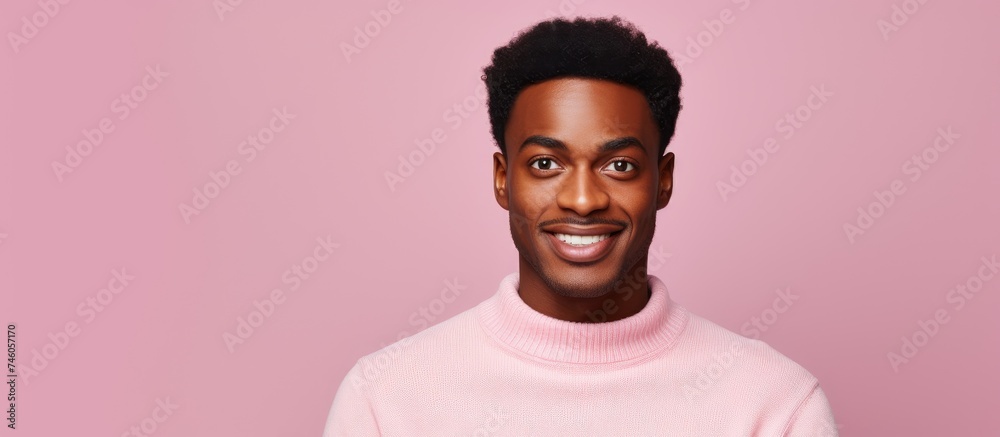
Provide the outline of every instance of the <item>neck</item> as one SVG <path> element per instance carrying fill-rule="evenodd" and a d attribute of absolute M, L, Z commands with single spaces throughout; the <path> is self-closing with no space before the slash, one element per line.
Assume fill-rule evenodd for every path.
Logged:
<path fill-rule="evenodd" d="M 519 295 L 518 290 L 523 288 L 519 282 L 519 273 L 515 272 L 506 276 L 501 282 L 497 293 L 477 307 L 478 318 L 487 333 L 519 354 L 546 362 L 574 365 L 589 364 L 602 365 L 607 364 L 624 365 L 654 353 L 668 350 L 683 331 L 689 317 L 687 310 L 671 301 L 666 285 L 655 274 L 647 277 L 650 295 L 647 300 L 644 292 L 633 293 L 632 301 L 645 301 L 645 305 L 640 311 L 626 318 L 620 318 L 627 310 L 619 308 L 609 316 L 622 319 L 600 323 L 583 323 L 556 319 L 529 307 Z"/>
<path fill-rule="evenodd" d="M 591 323 L 610 322 L 630 317 L 643 309 L 649 300 L 651 293 L 646 272 L 647 256 L 644 256 L 621 277 L 617 279 L 611 291 L 601 296 L 593 297 L 571 297 L 558 294 L 549 288 L 532 266 L 522 256 L 519 263 L 520 284 L 517 292 L 526 305 L 542 314 L 564 321 Z"/>

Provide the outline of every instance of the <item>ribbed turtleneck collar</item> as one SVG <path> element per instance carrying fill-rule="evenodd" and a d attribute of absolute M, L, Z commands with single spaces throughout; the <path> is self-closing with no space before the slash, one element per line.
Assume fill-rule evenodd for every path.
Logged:
<path fill-rule="evenodd" d="M 688 311 L 671 300 L 665 285 L 657 276 L 646 274 L 652 294 L 643 309 L 631 316 L 610 322 L 592 323 L 560 320 L 541 313 L 527 305 L 518 294 L 519 272 L 514 272 L 505 277 L 501 282 L 497 293 L 488 299 L 479 307 L 478 316 L 485 329 L 500 341 L 511 347 L 529 355 L 551 361 L 582 364 L 599 364 L 630 360 L 670 347 L 683 328 L 688 319 Z"/>

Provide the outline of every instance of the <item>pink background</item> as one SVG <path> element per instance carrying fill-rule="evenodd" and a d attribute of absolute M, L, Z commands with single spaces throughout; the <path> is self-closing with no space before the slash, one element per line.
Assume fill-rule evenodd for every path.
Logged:
<path fill-rule="evenodd" d="M 684 106 L 670 150 L 676 154 L 675 190 L 671 204 L 660 213 L 653 249 L 670 255 L 650 269 L 667 282 L 673 298 L 698 314 L 739 333 L 752 318 L 772 316 L 760 338 L 816 374 L 830 399 L 842 435 L 998 435 L 1000 278 L 989 281 L 961 309 L 947 299 L 953 288 L 976 277 L 982 258 L 1000 254 L 997 105 L 1000 97 L 995 1 L 926 2 L 885 38 L 879 28 L 904 1 L 832 2 L 616 2 L 592 0 L 527 2 L 403 2 L 379 30 L 370 11 L 387 9 L 389 1 L 337 3 L 246 0 L 220 16 L 211 2 L 68 2 L 16 50 L 9 41 L 44 7 L 33 0 L 0 2 L 2 116 L 0 120 L 0 324 L 17 323 L 18 363 L 26 367 L 58 338 L 68 339 L 55 358 L 18 385 L 18 432 L 20 436 L 119 435 L 151 418 L 158 399 L 179 406 L 156 428 L 155 435 L 319 436 L 338 384 L 357 358 L 478 304 L 518 265 L 505 214 L 490 191 L 492 143 L 483 102 L 476 97 L 483 65 L 516 32 L 554 13 L 591 16 L 620 14 L 675 54 L 695 55 L 682 69 Z M 898 178 L 906 189 L 863 234 L 850 240 L 843 229 Z M 71 172 L 57 176 L 52 167 L 107 116 L 115 129 Z M 716 187 L 771 137 L 781 147 L 724 201 Z M 284 291 L 284 300 L 232 352 L 223 339 L 275 289 Z M 232 160 L 241 169 L 203 210 L 185 220 L 179 209 Z M 913 181 L 904 167 L 948 127 L 961 136 Z M 269 126 L 276 108 L 295 115 L 250 162 L 239 143 Z M 776 122 L 807 104 L 813 85 L 833 93 L 788 137 Z M 391 190 L 384 175 L 413 153 L 420 164 Z M 887 357 L 916 336 L 923 346 L 895 370 Z M 347 61 L 342 51 L 366 25 L 379 33 Z M 304 262 L 316 270 L 295 289 L 282 280 L 285 271 Z M 779 288 L 800 296 L 786 313 L 768 313 Z M 941 309 L 949 318 L 926 343 L 919 326 Z M 123 120 L 114 100 L 133 91 L 146 97 Z M 100 291 L 121 268 L 134 278 L 119 295 Z M 319 237 L 339 245 L 325 262 L 309 262 Z M 442 306 L 439 296 L 448 279 L 466 287 L 458 299 Z M 437 128 L 444 138 L 429 156 L 419 155 L 415 140 L 430 138 Z M 99 314 L 77 310 L 88 298 L 114 297 Z M 152 90 L 140 89 L 148 67 L 168 73 Z M 718 37 L 705 29 L 729 9 Z M 68 321 L 77 324 L 76 337 L 59 337 Z M 467 103 L 464 119 L 452 106 Z"/>

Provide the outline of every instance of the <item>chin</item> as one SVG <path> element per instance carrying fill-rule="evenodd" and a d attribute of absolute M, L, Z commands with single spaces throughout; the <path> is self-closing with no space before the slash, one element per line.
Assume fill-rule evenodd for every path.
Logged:
<path fill-rule="evenodd" d="M 571 267 L 567 268 L 559 267 L 560 272 L 554 272 L 550 275 L 542 275 L 544 280 L 552 291 L 561 296 L 579 298 L 592 298 L 606 295 L 613 291 L 615 286 L 621 280 L 617 272 L 591 266 L 589 267 L 575 268 Z"/>

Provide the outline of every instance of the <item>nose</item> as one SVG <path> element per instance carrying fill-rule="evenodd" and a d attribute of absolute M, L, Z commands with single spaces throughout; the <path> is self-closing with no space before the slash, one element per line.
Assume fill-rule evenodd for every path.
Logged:
<path fill-rule="evenodd" d="M 556 196 L 558 206 L 563 209 L 572 210 L 581 216 L 586 216 L 596 210 L 602 210 L 609 207 L 610 197 L 606 189 L 604 182 L 600 180 L 601 176 L 593 173 L 588 166 L 575 166 L 564 179 Z"/>

